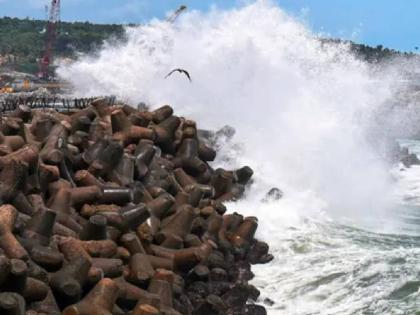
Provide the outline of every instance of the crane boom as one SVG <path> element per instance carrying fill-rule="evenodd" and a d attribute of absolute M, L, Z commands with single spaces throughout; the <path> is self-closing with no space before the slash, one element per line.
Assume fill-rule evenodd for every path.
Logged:
<path fill-rule="evenodd" d="M 48 79 L 50 75 L 49 70 L 51 65 L 53 61 L 53 52 L 55 43 L 57 38 L 58 26 L 60 19 L 60 0 L 51 0 L 51 5 L 49 13 L 47 25 L 46 30 L 46 39 L 44 52 L 40 62 L 40 70 L 39 77 L 44 79 Z"/>

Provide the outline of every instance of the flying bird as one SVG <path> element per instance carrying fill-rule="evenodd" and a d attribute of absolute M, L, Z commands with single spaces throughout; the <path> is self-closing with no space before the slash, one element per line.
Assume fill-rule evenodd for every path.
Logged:
<path fill-rule="evenodd" d="M 180 15 L 185 11 L 187 10 L 187 6 L 183 5 L 182 5 L 169 17 L 168 17 L 167 21 L 170 23 L 174 23 L 179 16 Z"/>
<path fill-rule="evenodd" d="M 173 70 L 165 77 L 165 79 L 172 75 L 175 72 L 184 73 L 182 74 L 186 75 L 190 82 L 192 82 L 190 75 L 191 74 L 187 73 L 189 72 L 183 69 L 178 68 Z"/>

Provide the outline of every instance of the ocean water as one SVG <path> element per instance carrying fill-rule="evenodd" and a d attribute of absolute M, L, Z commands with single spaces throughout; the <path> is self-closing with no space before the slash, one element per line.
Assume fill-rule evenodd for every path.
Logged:
<path fill-rule="evenodd" d="M 323 44 L 304 22 L 290 16 L 271 1 L 256 1 L 231 11 L 189 12 L 172 24 L 156 19 L 141 27 L 127 28 L 125 40 L 108 42 L 93 55 L 82 56 L 73 64 L 59 67 L 58 75 L 72 83 L 76 96 L 113 94 L 133 105 L 144 102 L 153 108 L 170 103 L 177 113 L 197 120 L 200 128 L 216 130 L 227 124 L 236 129 L 233 139 L 221 139 L 218 144 L 219 154 L 214 166 L 234 168 L 246 164 L 255 170 L 254 183 L 248 188 L 244 200 L 228 204 L 229 210 L 259 217 L 258 236 L 269 243 L 275 258 L 270 264 L 254 267 L 256 277 L 253 282 L 261 291 L 261 302 L 272 300 L 267 307 L 270 314 L 413 314 L 420 309 L 419 282 L 420 251 L 419 247 L 420 167 L 401 170 L 401 165 L 390 162 L 387 156 L 389 144 L 416 129 L 415 107 L 395 103 L 405 86 L 404 74 L 396 62 L 390 66 L 378 68 L 356 59 L 345 44 Z M 264 196 L 271 187 L 279 187 L 285 196 L 276 202 L 261 202 Z M 183 68 L 189 71 L 192 81 L 177 73 L 166 79 L 166 75 L 174 68 Z M 420 144 L 405 141 L 415 151 L 420 153 Z"/>

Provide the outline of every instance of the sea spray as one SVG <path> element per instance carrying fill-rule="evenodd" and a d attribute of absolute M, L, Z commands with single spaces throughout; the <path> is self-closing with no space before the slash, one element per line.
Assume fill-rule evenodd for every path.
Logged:
<path fill-rule="evenodd" d="M 274 300 L 273 314 L 358 314 L 363 308 L 383 312 L 395 309 L 392 303 L 381 301 L 406 278 L 394 280 L 372 278 L 375 285 L 362 287 L 359 280 L 382 272 L 392 278 L 394 270 L 386 264 L 399 254 L 396 248 L 381 266 L 379 259 L 390 252 L 383 248 L 368 249 L 353 240 L 357 230 L 347 230 L 333 222 L 338 221 L 386 232 L 399 223 L 391 218 L 393 186 L 388 171 L 388 165 L 381 157 L 380 148 L 387 142 L 383 135 L 390 136 L 377 118 L 392 98 L 398 86 L 395 76 L 373 70 L 370 66 L 354 57 L 345 44 L 330 44 L 320 41 L 306 27 L 269 1 L 259 1 L 235 10 L 203 13 L 193 11 L 182 16 L 175 25 L 156 19 L 141 27 L 127 28 L 127 40 L 118 45 L 107 44 L 94 56 L 85 56 L 72 64 L 58 69 L 58 75 L 72 83 L 78 95 L 114 94 L 132 104 L 145 102 L 153 107 L 168 103 L 174 106 L 177 112 L 196 119 L 208 129 L 217 129 L 228 123 L 236 129 L 234 140 L 223 144 L 216 165 L 231 165 L 248 164 L 254 168 L 256 178 L 245 199 L 231 205 L 230 209 L 245 211 L 258 216 L 262 227 L 259 232 L 269 241 L 277 256 L 272 264 L 257 271 L 257 284 L 266 289 L 264 296 Z M 260 202 L 271 187 L 278 187 L 284 191 L 284 198 L 277 202 Z M 173 68 L 184 68 L 190 72 L 192 83 L 179 73 L 163 79 Z M 415 250 L 403 254 L 412 258 Z"/>
<path fill-rule="evenodd" d="M 105 45 L 96 57 L 82 58 L 70 66 L 58 69 L 60 76 L 73 84 L 77 94 L 114 94 L 134 104 L 143 101 L 153 105 L 169 103 L 183 113 L 198 120 L 208 128 L 217 128 L 229 123 L 237 130 L 235 140 L 243 144 L 244 149 L 238 157 L 238 163 L 245 159 L 256 169 L 260 184 L 276 185 L 285 190 L 314 191 L 337 213 L 344 215 L 382 208 L 389 202 L 387 170 L 365 137 L 366 129 L 372 121 L 372 116 L 391 95 L 391 80 L 382 76 L 374 77 L 367 65 L 355 59 L 345 45 L 323 44 L 301 24 L 267 1 L 259 1 L 240 9 L 224 12 L 214 11 L 207 14 L 196 12 L 188 13 L 174 25 L 161 21 L 155 21 L 140 27 L 127 29 L 128 40 L 119 46 Z M 180 73 L 163 80 L 170 70 L 177 67 L 186 68 L 193 78 L 192 85 Z"/>

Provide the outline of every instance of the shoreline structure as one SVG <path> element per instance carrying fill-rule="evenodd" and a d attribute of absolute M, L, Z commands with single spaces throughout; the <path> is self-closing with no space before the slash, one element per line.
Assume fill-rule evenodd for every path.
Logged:
<path fill-rule="evenodd" d="M 83 315 L 216 314 L 266 314 L 265 307 L 255 304 L 259 296 L 259 290 L 247 282 L 254 277 L 250 265 L 270 262 L 273 258 L 266 243 L 254 238 L 259 223 L 256 217 L 244 217 L 236 212 L 227 214 L 224 202 L 240 198 L 254 173 L 248 166 L 235 170 L 214 169 L 208 164 L 216 158 L 216 152 L 209 144 L 217 138 L 217 133 L 201 132 L 194 121 L 175 115 L 168 104 L 153 111 L 141 111 L 127 105 L 109 105 L 105 98 L 94 99 L 85 109 L 74 109 L 62 112 L 52 109 L 32 109 L 26 105 L 18 105 L 14 110 L 4 114 L 0 126 L 0 290 L 0 313 L 6 312 L 18 315 Z"/>

